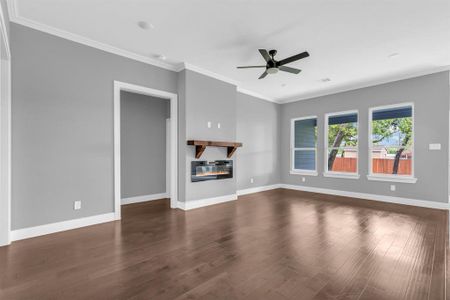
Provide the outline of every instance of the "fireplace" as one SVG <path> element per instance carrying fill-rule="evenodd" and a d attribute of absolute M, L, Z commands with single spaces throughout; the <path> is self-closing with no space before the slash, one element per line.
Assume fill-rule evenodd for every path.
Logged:
<path fill-rule="evenodd" d="M 217 160 L 212 162 L 202 161 L 191 161 L 191 181 L 194 182 L 224 179 L 233 177 L 233 160 Z"/>

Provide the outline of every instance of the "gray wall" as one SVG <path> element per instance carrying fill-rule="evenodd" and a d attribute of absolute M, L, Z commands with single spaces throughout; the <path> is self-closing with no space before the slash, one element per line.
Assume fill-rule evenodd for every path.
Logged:
<path fill-rule="evenodd" d="M 281 161 L 281 183 L 301 184 L 300 177 L 289 175 L 289 122 L 291 118 L 314 114 L 319 115 L 319 157 L 323 157 L 323 114 L 357 108 L 360 113 L 360 133 L 367 132 L 368 107 L 403 102 L 414 102 L 416 116 L 416 184 L 397 184 L 397 192 L 389 192 L 389 183 L 367 181 L 367 134 L 360 134 L 360 180 L 350 180 L 319 177 L 308 177 L 305 185 L 341 190 L 390 195 L 443 202 L 447 202 L 449 80 L 447 72 L 278 106 L 242 95 L 238 96 L 235 86 L 191 71 L 173 72 L 108 53 L 11 23 L 12 76 L 12 230 L 112 212 L 113 206 L 113 81 L 117 80 L 179 94 L 179 202 L 232 194 L 238 189 L 276 183 L 279 174 L 275 166 L 273 175 L 264 169 L 259 170 L 254 166 L 264 157 L 274 163 L 279 156 Z M 194 147 L 186 145 L 186 139 L 204 139 L 234 141 L 240 139 L 245 144 L 234 157 L 237 174 L 233 179 L 195 183 L 190 183 L 190 162 L 194 159 Z M 226 149 L 208 148 L 201 159 L 208 160 L 226 158 Z M 272 128 L 278 124 L 279 128 L 266 135 L 263 143 L 256 145 L 254 134 L 258 127 Z M 442 150 L 432 152 L 428 150 L 428 143 L 442 143 Z M 82 210 L 72 210 L 75 200 L 82 200 Z M 318 160 L 319 171 L 323 172 L 323 159 Z M 255 185 L 248 184 L 252 175 L 255 179 Z M 273 146 L 280 141 L 279 153 Z M 207 128 L 207 121 L 212 121 L 213 127 Z M 281 132 L 277 141 L 276 131 Z M 217 129 L 218 121 L 223 127 Z M 273 125 L 262 124 L 263 120 Z M 279 113 L 278 123 L 275 117 Z"/>
<path fill-rule="evenodd" d="M 127 92 L 121 92 L 121 197 L 124 198 L 162 193 L 166 193 L 166 120 L 170 115 L 170 101 L 164 99 Z"/>
<path fill-rule="evenodd" d="M 12 74 L 12 229 L 17 229 L 106 213 L 113 212 L 113 81 L 116 80 L 177 93 L 177 73 L 111 54 L 15 24 L 11 24 Z M 82 210 L 73 211 L 73 202 L 77 200 L 82 200 Z"/>
<path fill-rule="evenodd" d="M 185 127 L 187 140 L 193 139 L 227 141 L 236 141 L 236 96 L 237 98 L 236 86 L 192 71 L 188 70 L 184 72 L 185 82 L 184 88 L 185 106 Z M 212 181 L 198 182 L 192 183 L 190 179 L 190 171 L 191 161 L 195 159 L 195 147 L 191 146 L 185 146 L 185 196 L 180 198 L 188 201 L 234 194 L 236 193 L 236 175 L 231 179 Z M 207 160 L 226 159 L 226 148 L 207 147 L 200 160 Z M 208 120 L 212 122 L 212 127 L 208 129 L 207 124 Z M 217 128 L 217 123 L 221 123 L 221 129 Z"/>
<path fill-rule="evenodd" d="M 448 161 L 449 113 L 449 72 L 443 72 L 420 77 L 317 98 L 281 105 L 281 156 L 282 170 L 281 177 L 282 183 L 339 190 L 401 197 L 441 202 L 448 202 Z M 395 183 L 398 189 L 394 192 L 390 192 L 390 182 L 382 182 L 368 181 L 366 176 L 368 172 L 368 111 L 370 107 L 400 103 L 413 102 L 415 106 L 415 175 L 418 179 L 416 184 Z M 326 178 L 322 176 L 324 169 L 324 114 L 332 112 L 346 111 L 355 109 L 359 110 L 359 172 L 361 176 L 358 180 L 348 179 Z M 302 184 L 300 175 L 290 175 L 290 139 L 290 118 L 318 115 L 318 165 L 319 177 L 306 176 L 306 182 Z M 441 143 L 442 151 L 429 151 L 428 147 L 430 143 Z"/>
<path fill-rule="evenodd" d="M 280 183 L 280 137 L 279 117 L 281 105 L 262 100 L 242 93 L 237 93 L 237 140 L 245 145 L 236 152 L 237 178 L 237 188 L 238 190 Z M 254 178 L 253 184 L 249 179 Z"/>

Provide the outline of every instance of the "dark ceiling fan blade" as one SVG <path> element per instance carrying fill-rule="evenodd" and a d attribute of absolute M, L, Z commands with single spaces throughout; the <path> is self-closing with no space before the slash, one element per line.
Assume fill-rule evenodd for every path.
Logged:
<path fill-rule="evenodd" d="M 302 71 L 299 69 L 293 68 L 285 66 L 281 66 L 280 65 L 279 70 L 295 74 L 298 74 Z"/>
<path fill-rule="evenodd" d="M 253 68 L 264 68 L 267 66 L 239 66 L 236 68 L 240 69 Z"/>
<path fill-rule="evenodd" d="M 267 69 L 258 79 L 262 79 L 268 75 Z"/>
<path fill-rule="evenodd" d="M 266 62 L 270 61 L 272 59 L 267 50 L 265 49 L 259 49 L 260 54 L 262 55 Z"/>
<path fill-rule="evenodd" d="M 304 58 L 309 57 L 309 53 L 305 51 L 305 52 L 289 57 L 278 62 L 278 66 L 280 66 L 296 61 Z"/>

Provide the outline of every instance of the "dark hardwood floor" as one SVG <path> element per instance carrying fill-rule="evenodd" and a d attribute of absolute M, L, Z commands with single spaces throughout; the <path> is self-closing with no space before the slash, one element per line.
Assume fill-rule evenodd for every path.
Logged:
<path fill-rule="evenodd" d="M 123 206 L 123 220 L 16 242 L 10 246 L 0 248 L 0 299 L 259 299 L 396 299 L 445 299 L 447 232 L 447 213 L 443 211 L 279 189 L 240 197 L 238 201 L 198 209 L 187 212 L 170 209 L 166 200 Z"/>

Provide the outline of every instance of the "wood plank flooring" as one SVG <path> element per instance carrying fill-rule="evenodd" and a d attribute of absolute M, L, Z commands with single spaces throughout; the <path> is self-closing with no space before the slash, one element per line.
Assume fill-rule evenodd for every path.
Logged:
<path fill-rule="evenodd" d="M 316 300 L 339 299 L 419 299 L 445 299 L 447 237 L 446 212 L 437 210 L 280 189 L 239 197 L 238 201 L 211 206 L 190 211 L 171 210 L 167 199 L 123 206 L 122 221 L 108 223 L 16 242 L 9 246 L 0 248 L 0 299 L 259 299 L 312 299 Z"/>

